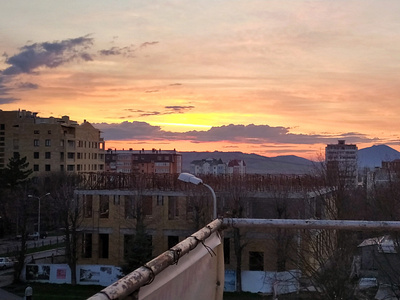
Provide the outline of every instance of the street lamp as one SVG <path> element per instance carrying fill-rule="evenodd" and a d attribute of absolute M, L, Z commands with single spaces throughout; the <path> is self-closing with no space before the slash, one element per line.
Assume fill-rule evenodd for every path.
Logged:
<path fill-rule="evenodd" d="M 178 175 L 178 180 L 180 180 L 184 182 L 191 183 L 197 185 L 203 185 L 208 188 L 211 192 L 213 197 L 213 218 L 216 219 L 217 217 L 217 209 L 216 196 L 214 190 L 207 184 L 203 183 L 203 180 L 197 177 L 192 174 L 188 173 L 180 173 L 179 177 Z"/>
<path fill-rule="evenodd" d="M 45 197 L 46 196 L 50 195 L 50 193 L 46 193 L 46 194 L 40 197 L 35 196 L 31 195 L 28 195 L 28 198 L 34 198 L 38 199 L 38 205 L 39 203 L 38 208 L 38 230 L 39 238 L 41 233 L 40 230 L 40 213 L 41 203 L 41 199 Z"/>

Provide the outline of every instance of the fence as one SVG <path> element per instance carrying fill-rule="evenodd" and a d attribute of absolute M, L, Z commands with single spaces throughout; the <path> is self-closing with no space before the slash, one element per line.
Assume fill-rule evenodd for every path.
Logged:
<path fill-rule="evenodd" d="M 33 241 L 27 241 L 26 245 L 26 249 L 27 253 L 37 252 L 44 248 L 48 248 L 47 249 L 63 247 L 64 243 L 63 237 L 57 237 Z M 19 240 L 10 240 L 6 241 L 3 245 L 0 245 L 0 256 L 13 256 L 17 255 L 21 248 L 21 244 Z"/>

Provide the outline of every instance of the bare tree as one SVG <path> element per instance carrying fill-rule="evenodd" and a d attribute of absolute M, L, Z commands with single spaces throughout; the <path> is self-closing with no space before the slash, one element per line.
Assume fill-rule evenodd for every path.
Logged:
<path fill-rule="evenodd" d="M 223 208 L 227 213 L 228 216 L 234 218 L 244 218 L 246 217 L 249 192 L 249 188 L 244 177 L 239 175 L 229 175 L 223 178 L 224 182 L 224 189 L 219 191 L 223 202 Z M 243 290 L 241 285 L 242 279 L 241 275 L 242 271 L 242 258 L 243 252 L 249 242 L 244 236 L 240 228 L 233 225 L 232 229 L 233 245 L 234 252 L 236 260 L 236 289 L 239 293 Z"/>
<path fill-rule="evenodd" d="M 125 197 L 125 211 L 126 219 L 130 221 L 131 228 L 135 233 L 129 238 L 131 239 L 125 240 L 125 263 L 122 267 L 122 271 L 126 274 L 145 264 L 147 262 L 152 259 L 152 252 L 153 248 L 152 243 L 152 237 L 148 234 L 147 229 L 146 216 L 152 213 L 152 196 L 148 196 L 145 192 L 147 183 L 147 179 L 146 174 L 141 175 L 139 174 L 136 179 L 136 183 L 134 188 L 135 194 L 130 197 Z"/>
<path fill-rule="evenodd" d="M 27 193 L 25 193 L 21 191 L 14 191 L 13 195 L 16 203 L 16 213 L 18 217 L 17 221 L 18 228 L 20 235 L 20 241 L 19 250 L 17 256 L 17 262 L 14 268 L 14 282 L 19 282 L 23 269 L 25 265 L 25 259 L 27 251 L 27 232 L 28 222 L 32 205 L 30 200 L 27 196 Z"/>
<path fill-rule="evenodd" d="M 49 210 L 58 221 L 57 223 L 61 224 L 64 229 L 65 237 L 64 235 L 65 242 L 66 260 L 71 272 L 71 284 L 76 285 L 76 280 L 77 276 L 76 272 L 76 268 L 78 260 L 79 238 L 79 234 L 78 230 L 82 220 L 82 216 L 83 208 L 75 194 L 75 190 L 82 184 L 82 178 L 76 174 L 60 172 L 61 173 L 54 173 L 50 176 L 43 179 L 47 187 L 52 187 L 48 190 L 51 196 L 52 209 Z"/>
<path fill-rule="evenodd" d="M 310 230 L 302 232 L 301 237 L 302 244 L 297 259 L 303 271 L 303 275 L 307 277 L 313 286 L 320 290 L 320 299 L 349 299 L 353 297 L 355 289 L 354 280 L 351 276 L 351 269 L 353 258 L 356 253 L 358 241 L 356 233 L 339 230 Z M 356 219 L 364 217 L 363 213 L 365 211 L 357 196 L 360 192 L 355 185 L 349 184 L 355 181 L 349 178 L 349 174 L 353 174 L 353 169 L 346 173 L 343 163 L 338 171 L 332 173 L 332 169 L 328 170 L 325 165 L 321 163 L 314 171 L 315 182 L 319 183 L 311 187 L 316 197 L 317 204 L 320 211 L 318 214 L 321 218 L 334 219 Z M 344 178 L 340 177 L 343 173 Z"/>

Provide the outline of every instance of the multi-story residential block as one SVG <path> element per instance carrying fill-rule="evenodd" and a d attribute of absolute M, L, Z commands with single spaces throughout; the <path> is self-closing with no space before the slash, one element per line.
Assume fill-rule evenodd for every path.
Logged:
<path fill-rule="evenodd" d="M 12 111 L 0 111 L 0 169 L 5 168 L 9 160 L 17 153 L 22 157 L 26 157 L 30 167 L 33 171 L 33 176 L 37 176 L 41 173 L 53 171 L 90 172 L 104 171 L 104 162 L 105 158 L 104 151 L 105 143 L 98 130 L 85 120 L 83 124 L 70 120 L 68 116 L 57 118 L 52 117 L 46 118 L 39 117 L 36 113 L 24 110 Z"/>
<path fill-rule="evenodd" d="M 132 238 L 136 234 L 137 212 L 139 207 L 146 226 L 146 232 L 152 244 L 154 258 L 190 235 L 211 221 L 212 213 L 212 199 L 208 189 L 192 185 L 186 188 L 175 178 L 160 177 L 161 181 L 152 176 L 145 177 L 141 180 L 132 175 L 133 180 L 146 183 L 138 189 L 134 187 L 138 184 L 129 180 L 124 180 L 128 184 L 132 184 L 132 188 L 81 190 L 76 190 L 76 196 L 82 208 L 82 221 L 79 226 L 81 251 L 81 256 L 79 260 L 81 264 L 103 264 L 120 266 L 124 264 Z M 283 191 L 271 191 L 271 180 L 260 186 L 263 176 L 259 177 L 250 177 L 242 181 L 232 182 L 232 178 L 220 179 L 214 183 L 220 215 L 224 215 L 223 210 L 229 210 L 232 214 L 231 206 L 235 205 L 233 199 L 234 187 L 238 184 L 245 184 L 249 190 L 241 191 L 243 205 L 243 216 L 250 218 L 275 218 L 282 217 L 281 213 L 285 210 L 285 217 L 300 218 L 324 218 L 323 202 L 321 193 L 297 191 L 291 180 L 287 180 L 288 187 Z M 250 228 L 241 230 L 241 237 L 248 245 L 242 252 L 242 270 L 276 270 L 281 253 L 277 249 L 277 232 L 275 228 L 255 229 Z M 235 269 L 237 265 L 234 248 L 234 234 L 227 229 L 224 233 L 224 249 L 225 265 L 227 269 Z M 298 247 L 298 231 L 290 233 L 285 233 L 285 244 L 289 239 L 292 245 Z M 204 210 L 207 219 L 204 224 L 198 224 L 196 220 L 200 214 L 198 209 Z M 288 259 L 287 266 L 282 261 L 279 268 L 296 268 Z M 121 178 L 127 176 L 120 173 Z M 279 179 L 281 186 L 283 177 Z M 147 187 L 157 186 L 157 189 Z"/>
<path fill-rule="evenodd" d="M 337 144 L 328 144 L 325 149 L 325 161 L 327 169 L 327 173 L 330 178 L 335 181 L 339 182 L 349 187 L 352 186 L 356 186 L 358 182 L 358 170 L 357 155 L 358 149 L 355 144 L 346 144 L 344 140 L 339 140 Z"/>
<path fill-rule="evenodd" d="M 190 163 L 190 172 L 195 175 L 204 175 L 211 174 L 213 175 L 226 174 L 226 169 L 227 167 L 225 163 L 220 159 L 219 159 L 207 158 L 209 159 L 195 160 Z"/>
<path fill-rule="evenodd" d="M 181 173 L 182 167 L 182 155 L 175 150 L 158 150 L 154 149 L 150 150 L 135 150 L 131 149 L 127 150 L 116 150 L 108 149 L 105 155 L 106 171 L 112 172 L 125 173 L 155 174 L 174 174 Z"/>
<path fill-rule="evenodd" d="M 243 160 L 233 159 L 235 160 L 230 160 L 227 166 L 227 173 L 230 174 L 242 175 L 246 174 L 246 164 Z"/>

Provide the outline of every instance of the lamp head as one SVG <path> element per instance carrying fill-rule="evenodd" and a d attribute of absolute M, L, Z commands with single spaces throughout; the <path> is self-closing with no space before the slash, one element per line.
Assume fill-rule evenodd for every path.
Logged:
<path fill-rule="evenodd" d="M 203 183 L 202 179 L 199 178 L 189 173 L 180 173 L 178 180 L 185 181 L 183 182 L 191 183 L 197 185 Z"/>

